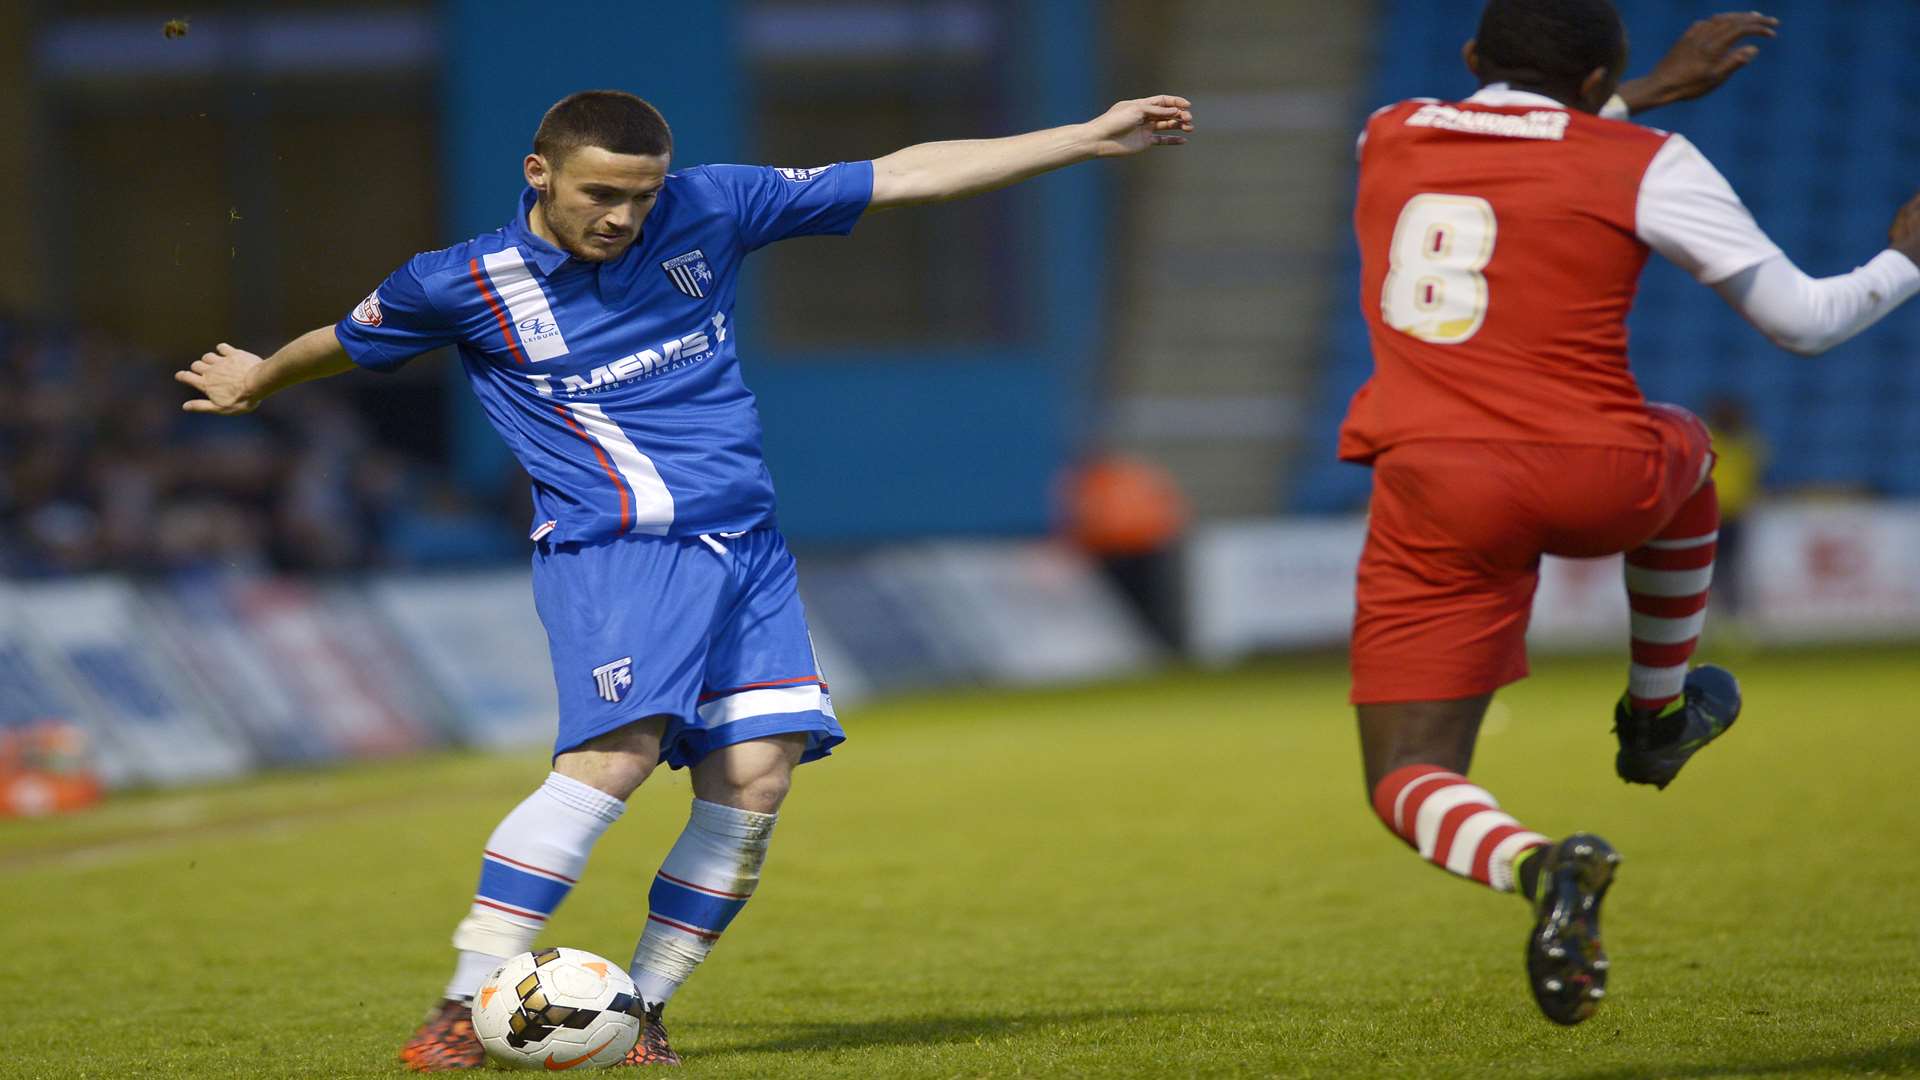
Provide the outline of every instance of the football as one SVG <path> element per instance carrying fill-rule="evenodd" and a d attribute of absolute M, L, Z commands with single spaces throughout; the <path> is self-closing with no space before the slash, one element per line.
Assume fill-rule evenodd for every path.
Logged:
<path fill-rule="evenodd" d="M 592 953 L 573 948 L 549 948 L 512 957 L 483 982 L 473 1002 L 472 1026 L 492 1059 L 511 1068 L 554 1070 L 603 1067 L 620 1061 L 635 1044 L 643 1028 L 644 1007 L 625 969 Z"/>

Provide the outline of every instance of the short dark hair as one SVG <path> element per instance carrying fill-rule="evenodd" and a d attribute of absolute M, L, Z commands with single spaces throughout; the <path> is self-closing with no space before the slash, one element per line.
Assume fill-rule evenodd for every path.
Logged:
<path fill-rule="evenodd" d="M 557 169 L 569 154 L 580 147 L 595 146 L 617 154 L 671 156 L 673 136 L 663 116 L 651 104 L 632 94 L 614 90 L 591 90 L 573 93 L 550 107 L 534 135 L 533 149 Z"/>
<path fill-rule="evenodd" d="M 1613 68 L 1621 59 L 1626 43 L 1624 27 L 1612 0 L 1488 0 L 1475 39 L 1484 74 L 1520 85 L 1574 89 L 1596 68 Z"/>

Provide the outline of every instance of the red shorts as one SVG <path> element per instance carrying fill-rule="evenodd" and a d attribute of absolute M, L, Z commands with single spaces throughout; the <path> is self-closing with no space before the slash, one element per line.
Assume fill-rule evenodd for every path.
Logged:
<path fill-rule="evenodd" d="M 1658 445 L 1645 449 L 1453 440 L 1418 441 L 1393 447 L 1376 458 L 1368 537 L 1358 569 L 1356 614 L 1351 647 L 1353 704 L 1451 700 L 1488 693 L 1527 675 L 1525 637 L 1542 554 L 1595 558 L 1631 550 L 1657 534 L 1703 481 L 1711 466 L 1710 436 L 1700 420 L 1676 406 L 1649 406 Z"/>

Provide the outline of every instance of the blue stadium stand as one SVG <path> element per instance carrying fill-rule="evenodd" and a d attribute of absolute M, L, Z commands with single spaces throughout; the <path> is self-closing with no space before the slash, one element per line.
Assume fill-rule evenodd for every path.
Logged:
<path fill-rule="evenodd" d="M 1920 6 L 1909 0 L 1783 0 L 1763 6 L 1783 19 L 1783 37 L 1764 45 L 1762 57 L 1715 96 L 1653 113 L 1648 121 L 1686 134 L 1728 176 L 1766 230 L 1805 271 L 1818 276 L 1844 272 L 1881 249 L 1894 210 L 1920 186 L 1920 67 Z M 1909 305 L 1859 339 L 1817 359 L 1798 358 L 1775 348 L 1708 291 L 1655 255 L 1650 262 L 1631 323 L 1633 367 L 1649 397 L 1704 411 L 1719 397 L 1738 401 L 1770 449 L 1766 481 L 1770 489 L 1831 488 L 1905 497 L 1920 497 L 1920 305 Z M 1369 487 L 1367 471 L 1334 460 L 1337 427 L 1347 402 L 1371 369 L 1366 338 L 1353 298 L 1338 304 L 1327 337 L 1327 360 L 1309 422 L 1310 437 L 1291 478 L 1288 507 L 1298 513 L 1340 513 L 1363 507 Z M 1384 5 L 1372 96 L 1354 123 L 1378 106 L 1412 96 L 1462 97 L 1474 88 L 1457 55 L 1479 5 L 1440 5 L 1394 0 Z M 1618 0 L 1637 51 L 1629 72 L 1643 74 L 1686 25 L 1727 5 L 1703 0 Z M 1357 253 L 1349 252 L 1343 280 L 1358 280 Z"/>

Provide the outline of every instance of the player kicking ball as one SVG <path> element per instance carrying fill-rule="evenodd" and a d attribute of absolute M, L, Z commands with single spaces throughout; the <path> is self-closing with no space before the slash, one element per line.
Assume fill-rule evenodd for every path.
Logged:
<path fill-rule="evenodd" d="M 1920 290 L 1920 199 L 1898 212 L 1889 249 L 1848 275 L 1809 279 L 1762 232 L 1727 182 L 1684 137 L 1626 123 L 1627 114 L 1708 93 L 1756 55 L 1749 38 L 1772 36 L 1776 21 L 1755 13 L 1722 15 L 1694 25 L 1649 76 L 1620 86 L 1627 40 L 1611 0 L 1491 0 L 1463 56 L 1482 88 L 1465 102 L 1407 101 L 1377 111 L 1362 136 L 1355 222 L 1375 372 L 1353 401 L 1341 433 L 1340 457 L 1373 466 L 1372 516 L 1358 572 L 1351 669 L 1367 782 L 1376 814 L 1427 861 L 1501 891 L 1519 891 L 1536 910 L 1526 961 L 1535 999 L 1550 1020 L 1574 1025 L 1592 1014 L 1606 992 L 1598 913 L 1619 857 L 1600 837 L 1577 833 L 1556 844 L 1521 825 L 1464 775 L 1492 692 L 1526 675 L 1525 634 L 1542 554 L 1585 558 L 1625 553 L 1632 640 L 1628 687 L 1615 712 L 1620 777 L 1665 788 L 1691 756 L 1733 725 L 1742 703 L 1734 678 L 1716 667 L 1687 668 L 1702 627 L 1719 523 L 1708 431 L 1687 411 L 1645 402 L 1628 367 L 1626 318 L 1648 251 L 1658 251 L 1714 290 L 1778 345 L 1813 356 L 1857 334 Z"/>
<path fill-rule="evenodd" d="M 874 160 L 803 169 L 713 164 L 670 173 L 672 135 L 656 109 L 629 93 L 590 90 L 561 100 L 545 114 L 522 165 L 527 186 L 505 227 L 408 261 L 337 324 L 308 332 L 265 359 L 223 343 L 175 376 L 201 394 L 186 411 L 242 415 L 287 386 L 357 367 L 390 372 L 421 352 L 454 344 L 487 415 L 533 479 L 533 586 L 559 689 L 559 725 L 550 776 L 500 823 L 485 846 L 476 896 L 452 938 L 459 955 L 441 1001 L 401 1053 L 415 1071 L 482 1068 L 486 1057 L 471 1028 L 471 995 L 503 959 L 525 951 L 584 871 L 590 850 L 659 762 L 691 769 L 692 815 L 650 886 L 647 918 L 629 969 L 648 1010 L 644 1035 L 623 1064 L 677 1064 L 660 1012 L 753 894 L 794 766 L 823 756 L 843 740 L 797 596 L 794 560 L 777 528 L 758 415 L 737 360 L 736 282 L 746 254 L 784 237 L 848 233 L 863 213 L 974 195 L 1077 162 L 1181 144 L 1193 127 L 1189 101 L 1169 95 L 1122 102 L 1090 122 L 1001 139 L 920 144 Z"/>

